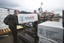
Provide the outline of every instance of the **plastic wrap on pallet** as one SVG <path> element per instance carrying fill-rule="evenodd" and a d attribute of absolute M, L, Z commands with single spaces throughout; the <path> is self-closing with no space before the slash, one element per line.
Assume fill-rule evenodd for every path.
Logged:
<path fill-rule="evenodd" d="M 61 23 L 52 21 L 46 21 L 46 22 L 39 24 L 38 25 L 38 36 L 41 37 L 45 37 L 58 42 L 61 43 L 63 43 L 63 28 Z"/>
<path fill-rule="evenodd" d="M 55 41 L 48 40 L 44 38 L 39 37 L 39 43 L 59 43 L 57 42 L 53 42 Z"/>

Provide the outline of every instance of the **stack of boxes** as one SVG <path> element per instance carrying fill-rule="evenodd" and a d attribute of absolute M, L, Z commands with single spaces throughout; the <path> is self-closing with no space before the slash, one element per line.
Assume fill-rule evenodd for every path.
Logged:
<path fill-rule="evenodd" d="M 3 8 L 0 8 L 0 29 L 8 28 L 8 26 L 3 23 L 4 19 L 8 14 L 7 9 Z"/>
<path fill-rule="evenodd" d="M 4 21 L 5 17 L 10 14 L 14 14 L 14 10 L 13 9 L 1 8 L 0 9 L 0 35 L 10 32 L 10 28 L 9 30 L 8 25 L 5 25 L 3 21 Z M 8 11 L 9 9 L 9 13 Z"/>
<path fill-rule="evenodd" d="M 39 43 L 63 43 L 63 28 L 61 23 L 52 21 L 46 21 L 46 22 L 39 24 L 38 25 L 38 33 L 39 39 Z"/>

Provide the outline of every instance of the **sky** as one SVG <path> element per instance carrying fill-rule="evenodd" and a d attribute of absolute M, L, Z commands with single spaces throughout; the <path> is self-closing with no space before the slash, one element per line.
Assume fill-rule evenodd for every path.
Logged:
<path fill-rule="evenodd" d="M 23 10 L 26 11 L 33 12 L 34 10 L 38 10 L 38 9 L 41 5 L 42 1 L 43 3 L 42 7 L 44 12 L 46 10 L 49 11 L 54 11 L 56 13 L 60 13 L 61 16 L 62 14 L 61 13 L 64 8 L 64 4 L 63 6 L 64 2 L 64 0 L 0 0 L 0 7 L 4 7 L 8 8 L 17 9 L 21 11 Z"/>

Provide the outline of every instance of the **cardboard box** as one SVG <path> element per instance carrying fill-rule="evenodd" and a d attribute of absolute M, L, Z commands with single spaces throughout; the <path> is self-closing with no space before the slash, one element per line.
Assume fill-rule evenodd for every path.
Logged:
<path fill-rule="evenodd" d="M 53 42 L 55 41 L 48 40 L 44 38 L 39 37 L 39 43 L 59 43 L 57 42 Z"/>
<path fill-rule="evenodd" d="M 1 8 L 0 9 L 0 29 L 3 29 L 8 28 L 8 25 L 5 25 L 3 21 L 4 21 L 4 18 L 8 15 L 8 11 L 7 10 L 9 9 Z"/>
<path fill-rule="evenodd" d="M 56 41 L 60 43 L 63 43 L 63 28 L 61 23 L 59 22 L 50 21 L 46 21 L 46 22 L 39 24 L 38 25 L 38 36 L 44 38 L 42 37 L 48 38 L 52 40 Z"/>
<path fill-rule="evenodd" d="M 18 14 L 18 23 L 20 24 L 27 23 L 31 22 L 38 21 L 38 17 L 37 14 Z"/>

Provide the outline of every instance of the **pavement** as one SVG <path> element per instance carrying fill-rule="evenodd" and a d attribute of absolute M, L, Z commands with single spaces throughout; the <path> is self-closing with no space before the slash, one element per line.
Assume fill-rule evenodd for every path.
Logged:
<path fill-rule="evenodd" d="M 33 38 L 27 34 L 25 33 L 26 34 L 19 33 L 20 37 L 18 35 L 18 39 L 19 43 L 34 43 L 34 38 Z M 1 37 L 0 38 L 0 43 L 13 43 L 13 39 L 12 35 L 7 35 L 9 36 Z M 26 41 L 27 41 L 28 42 L 23 42 Z M 26 39 L 27 39 L 28 40 L 26 40 Z"/>
<path fill-rule="evenodd" d="M 13 39 L 12 35 L 11 35 L 4 37 L 0 37 L 1 39 L 0 38 L 0 43 L 13 43 Z"/>
<path fill-rule="evenodd" d="M 31 36 L 24 31 L 23 30 L 19 30 L 21 31 L 18 31 L 18 40 L 19 42 L 17 43 L 36 43 L 34 41 L 34 37 Z M 13 36 L 10 34 L 6 35 L 2 37 L 1 35 L 0 38 L 0 43 L 13 43 Z M 30 30 L 31 32 L 31 29 Z M 30 33 L 30 32 L 29 31 L 29 33 Z M 33 34 L 32 33 L 32 35 L 33 35 Z"/>

